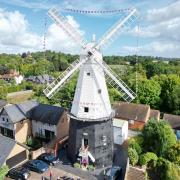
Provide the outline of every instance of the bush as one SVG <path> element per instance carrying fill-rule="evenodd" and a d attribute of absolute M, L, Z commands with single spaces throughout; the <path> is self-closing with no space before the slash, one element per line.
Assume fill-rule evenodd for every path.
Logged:
<path fill-rule="evenodd" d="M 167 160 L 163 158 L 159 158 L 157 161 L 156 167 L 155 168 L 155 172 L 156 172 L 159 179 L 160 180 L 178 180 L 180 176 L 180 174 L 179 167 Z"/>
<path fill-rule="evenodd" d="M 33 149 L 37 149 L 41 147 L 41 143 L 39 139 L 31 137 L 30 136 L 27 140 L 26 145 L 32 148 Z"/>
<path fill-rule="evenodd" d="M 73 167 L 76 168 L 81 168 L 81 165 L 80 164 L 76 162 L 77 163 L 74 163 Z"/>
<path fill-rule="evenodd" d="M 7 174 L 9 169 L 8 166 L 4 166 L 0 167 L 0 180 L 4 180 L 5 175 Z"/>
<path fill-rule="evenodd" d="M 151 152 L 147 152 L 147 153 L 140 155 L 139 159 L 139 163 L 141 166 L 146 165 L 146 167 L 151 160 L 153 163 L 153 167 L 155 164 L 154 162 L 156 162 L 158 158 L 157 159 L 157 155 Z"/>
<path fill-rule="evenodd" d="M 144 140 L 143 147 L 146 149 L 143 149 L 147 152 L 148 151 L 153 152 L 158 155 L 156 156 L 165 157 L 166 152 L 173 146 L 176 144 L 176 137 L 172 129 L 169 124 L 165 121 L 162 120 L 158 122 L 159 121 L 151 119 L 148 122 L 144 127 L 143 132 L 142 130 Z"/>
<path fill-rule="evenodd" d="M 134 149 L 135 149 L 139 156 L 142 152 L 141 146 L 137 143 L 137 142 L 135 138 L 131 138 L 128 142 L 128 147 Z"/>
<path fill-rule="evenodd" d="M 128 154 L 129 160 L 131 165 L 134 166 L 137 164 L 138 160 L 138 154 L 135 149 L 131 148 L 128 148 Z"/>

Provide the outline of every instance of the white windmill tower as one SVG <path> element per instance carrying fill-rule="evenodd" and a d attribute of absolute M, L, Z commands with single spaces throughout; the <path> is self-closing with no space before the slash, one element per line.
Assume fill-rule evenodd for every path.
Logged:
<path fill-rule="evenodd" d="M 121 93 L 120 94 L 124 100 L 130 102 L 135 98 L 135 94 L 110 68 L 103 60 L 103 57 L 100 48 L 108 44 L 124 29 L 131 26 L 137 17 L 137 10 L 132 8 L 124 18 L 120 20 L 108 31 L 104 35 L 98 43 L 94 41 L 87 43 L 78 31 L 68 23 L 67 19 L 54 8 L 53 8 L 48 11 L 48 15 L 53 19 L 56 24 L 82 48 L 82 53 L 79 58 L 70 65 L 55 81 L 48 85 L 44 92 L 47 97 L 50 98 L 74 75 L 76 71 L 80 69 L 80 71 L 70 114 L 70 125 L 69 138 L 68 155 L 74 162 L 79 154 L 80 148 L 88 150 L 85 152 L 89 158 L 95 163 L 97 167 L 107 166 L 112 164 L 113 144 L 113 138 L 112 117 L 113 115 L 109 98 L 106 82 Z M 83 156 L 82 153 L 79 155 Z"/>

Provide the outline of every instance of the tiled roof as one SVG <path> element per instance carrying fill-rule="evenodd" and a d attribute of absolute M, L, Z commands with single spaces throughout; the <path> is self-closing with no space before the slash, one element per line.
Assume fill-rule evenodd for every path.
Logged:
<path fill-rule="evenodd" d="M 115 110 L 115 118 L 118 118 L 128 120 L 132 120 L 146 122 L 148 120 L 150 112 L 150 106 L 148 105 L 138 104 L 122 102 L 118 102 L 113 105 L 113 107 Z"/>
<path fill-rule="evenodd" d="M 160 118 L 160 111 L 158 110 L 152 110 L 151 108 L 150 113 L 149 119 L 153 118 L 157 120 L 161 119 Z"/>
<path fill-rule="evenodd" d="M 43 74 L 45 75 L 32 76 L 28 76 L 30 77 L 26 78 L 27 81 L 31 81 L 37 83 L 43 84 L 47 83 L 51 83 L 54 79 L 55 78 L 47 74 Z"/>
<path fill-rule="evenodd" d="M 65 110 L 65 109 L 61 107 L 55 106 L 44 104 L 40 104 L 37 106 L 33 109 L 32 108 L 31 115 L 31 119 L 34 120 L 39 121 L 45 123 L 49 123 L 53 125 L 57 125 L 59 121 L 60 118 Z"/>
<path fill-rule="evenodd" d="M 180 116 L 176 115 L 168 114 L 164 114 L 163 119 L 167 121 L 168 121 L 172 128 L 176 129 L 180 129 Z"/>
<path fill-rule="evenodd" d="M 4 136 L 0 134 L 0 167 L 4 164 L 6 160 L 13 148 L 16 144 L 16 140 L 15 142 L 14 140 Z"/>

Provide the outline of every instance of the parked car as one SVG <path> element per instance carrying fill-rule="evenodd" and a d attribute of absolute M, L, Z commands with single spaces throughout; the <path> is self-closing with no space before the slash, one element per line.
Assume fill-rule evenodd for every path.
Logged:
<path fill-rule="evenodd" d="M 54 155 L 55 154 L 49 153 L 44 153 L 42 154 L 36 159 L 41 160 L 45 162 L 50 165 L 54 165 L 53 166 L 59 162 L 59 158 Z"/>
<path fill-rule="evenodd" d="M 39 172 L 37 173 L 42 173 L 48 170 L 49 166 L 48 164 L 40 160 L 32 160 L 27 162 L 22 166 L 32 171 Z"/>
<path fill-rule="evenodd" d="M 30 175 L 30 171 L 26 168 L 22 167 L 16 167 L 18 168 L 14 168 L 10 170 L 9 170 L 8 174 L 6 176 L 11 178 L 14 179 L 23 180 L 27 180 Z"/>
<path fill-rule="evenodd" d="M 114 166 L 110 168 L 108 168 L 105 172 L 104 179 L 107 180 L 116 180 L 120 179 L 120 178 L 122 174 L 122 168 L 118 166 Z"/>

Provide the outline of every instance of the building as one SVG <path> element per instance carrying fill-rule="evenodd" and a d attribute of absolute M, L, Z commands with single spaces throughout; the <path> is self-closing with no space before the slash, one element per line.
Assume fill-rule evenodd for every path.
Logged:
<path fill-rule="evenodd" d="M 3 135 L 13 139 L 18 142 L 21 143 L 22 143 L 26 142 L 27 138 L 32 134 L 31 127 L 31 123 L 29 120 L 30 112 L 34 107 L 38 105 L 39 104 L 35 101 L 31 100 L 32 101 L 26 101 L 22 103 L 19 104 L 7 105 L 3 107 L 0 113 L 0 133 Z"/>
<path fill-rule="evenodd" d="M 114 144 L 118 144 L 120 145 L 124 143 L 124 142 L 128 137 L 128 122 L 125 120 L 115 119 L 114 117 L 113 122 L 113 126 L 114 140 Z"/>
<path fill-rule="evenodd" d="M 174 128 L 174 131 L 178 139 L 180 139 L 180 116 L 176 115 L 168 114 L 165 113 L 163 117 L 163 119 L 169 123 L 172 128 L 173 130 Z"/>
<path fill-rule="evenodd" d="M 10 138 L 4 136 L 0 134 L 0 167 L 4 165 L 6 165 L 10 168 L 14 167 L 24 162 L 28 159 L 28 148 L 24 145 Z"/>
<path fill-rule="evenodd" d="M 20 73 L 14 70 L 12 70 L 7 74 L 0 75 L 0 79 L 2 79 L 8 82 L 12 81 L 13 79 L 17 85 L 22 83 L 22 82 L 24 78 L 23 76 L 19 74 Z"/>
<path fill-rule="evenodd" d="M 32 76 L 28 76 L 30 77 L 26 78 L 26 81 L 28 81 L 39 84 L 47 84 L 51 83 L 54 79 L 55 78 L 47 74 L 43 74 L 45 75 Z"/>
<path fill-rule="evenodd" d="M 67 110 L 61 107 L 48 105 L 46 104 L 40 104 L 33 109 L 32 109 L 30 117 L 32 121 L 32 133 L 34 137 L 39 137 L 43 139 L 44 141 L 49 142 L 53 140 L 54 139 L 56 139 L 55 142 L 69 135 L 69 120 L 67 116 Z M 52 147 L 54 145 L 53 143 Z"/>
<path fill-rule="evenodd" d="M 156 118 L 158 121 L 160 117 L 160 112 L 157 110 L 151 110 L 149 105 L 138 104 L 122 102 L 116 102 L 113 107 L 115 111 L 115 118 L 128 121 L 129 127 L 129 129 L 134 130 L 138 130 L 142 129 L 147 121 L 152 118 Z"/>
<path fill-rule="evenodd" d="M 31 100 L 18 104 L 8 105 L 3 107 L 0 113 L 0 133 L 5 136 L 11 138 L 20 143 L 25 143 L 29 136 L 39 137 L 40 138 L 45 142 L 49 142 L 53 140 L 52 146 L 58 141 L 63 138 L 69 135 L 69 121 L 67 115 L 67 110 L 61 107 L 48 105 L 46 104 L 39 104 L 37 101 Z"/>

